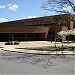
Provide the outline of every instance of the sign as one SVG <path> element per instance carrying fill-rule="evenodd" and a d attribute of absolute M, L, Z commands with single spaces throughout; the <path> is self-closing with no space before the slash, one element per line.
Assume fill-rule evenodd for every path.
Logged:
<path fill-rule="evenodd" d="M 56 42 L 62 42 L 62 39 L 60 38 L 56 38 Z"/>

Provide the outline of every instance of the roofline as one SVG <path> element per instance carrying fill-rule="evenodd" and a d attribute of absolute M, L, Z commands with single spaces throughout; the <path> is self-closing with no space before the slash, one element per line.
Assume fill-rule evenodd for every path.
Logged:
<path fill-rule="evenodd" d="M 57 15 L 45 16 L 33 18 L 30 18 L 18 20 L 9 21 L 0 23 L 0 24 L 4 23 L 15 22 L 25 20 L 35 19 L 40 18 L 48 17 L 59 16 L 66 15 L 70 15 L 68 14 L 60 14 L 58 15 Z"/>

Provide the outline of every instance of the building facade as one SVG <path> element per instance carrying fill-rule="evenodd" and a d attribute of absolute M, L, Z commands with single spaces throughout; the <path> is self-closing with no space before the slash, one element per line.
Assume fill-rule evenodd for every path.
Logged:
<path fill-rule="evenodd" d="M 71 18 L 71 15 L 65 14 L 61 15 L 49 16 L 34 18 L 30 19 L 26 19 L 13 21 L 8 22 L 0 23 L 0 41 L 7 41 L 12 40 L 27 41 L 43 41 L 47 40 L 48 41 L 53 40 L 58 37 L 57 33 L 60 31 L 63 31 L 61 30 L 66 31 L 68 29 L 73 29 L 75 26 L 75 20 L 73 16 Z M 65 41 L 66 37 L 66 36 L 64 36 L 63 38 Z"/>

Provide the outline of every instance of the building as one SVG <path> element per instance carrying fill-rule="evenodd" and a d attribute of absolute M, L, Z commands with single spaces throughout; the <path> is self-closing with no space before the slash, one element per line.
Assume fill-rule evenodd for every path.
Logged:
<path fill-rule="evenodd" d="M 57 36 L 58 38 L 57 32 L 64 30 L 65 31 L 68 29 L 73 29 L 75 26 L 75 20 L 73 15 L 63 14 L 64 15 L 59 15 L 49 16 L 41 17 L 29 19 L 27 19 L 12 21 L 8 22 L 0 23 L 0 41 L 16 40 L 23 41 L 36 41 L 49 40 L 47 41 L 54 40 Z M 66 36 L 64 36 L 63 38 L 65 41 L 66 37 Z"/>

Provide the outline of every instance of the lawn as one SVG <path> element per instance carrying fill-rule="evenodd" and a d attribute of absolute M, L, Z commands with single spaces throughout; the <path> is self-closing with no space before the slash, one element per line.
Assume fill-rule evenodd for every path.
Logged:
<path fill-rule="evenodd" d="M 51 46 L 41 46 L 43 47 L 38 47 L 26 48 L 16 48 L 19 49 L 24 49 L 33 50 L 46 51 L 74 51 L 75 47 L 73 46 L 66 46 L 62 47 L 58 46 L 57 47 Z"/>

